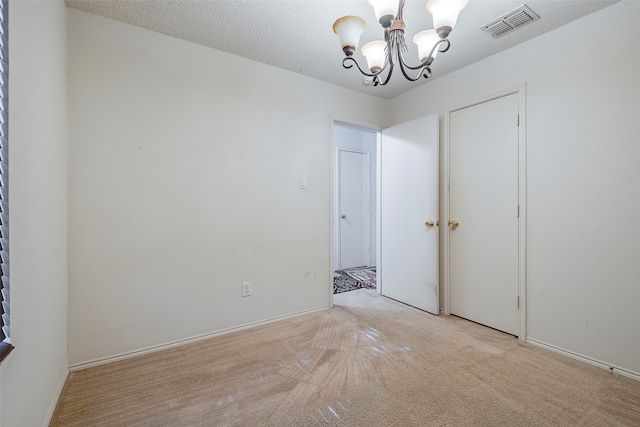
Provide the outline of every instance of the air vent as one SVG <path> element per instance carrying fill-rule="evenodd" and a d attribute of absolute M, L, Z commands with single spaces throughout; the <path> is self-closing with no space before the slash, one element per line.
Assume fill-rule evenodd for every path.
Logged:
<path fill-rule="evenodd" d="M 541 18 L 527 6 L 523 5 L 488 24 L 482 26 L 481 29 L 489 34 L 494 38 L 498 38 L 523 26 Z"/>

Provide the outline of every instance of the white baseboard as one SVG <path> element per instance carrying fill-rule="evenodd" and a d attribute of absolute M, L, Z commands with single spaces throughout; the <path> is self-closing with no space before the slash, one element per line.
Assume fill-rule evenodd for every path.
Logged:
<path fill-rule="evenodd" d="M 329 305 L 275 317 L 260 321 L 246 324 L 236 327 L 175 341 L 160 345 L 146 348 L 116 355 L 75 364 L 68 366 L 71 372 L 85 369 L 131 358 L 172 348 L 191 343 L 248 329 L 288 319 L 329 309 Z"/>
<path fill-rule="evenodd" d="M 49 426 L 56 408 L 63 389 L 69 374 L 68 369 L 65 375 L 61 379 L 54 397 L 47 413 L 43 427 L 47 427 Z"/>
<path fill-rule="evenodd" d="M 640 381 L 640 373 L 632 371 L 628 369 L 616 366 L 570 351 L 533 339 L 527 337 L 526 342 L 538 347 L 558 353 L 571 358 L 614 373 Z"/>

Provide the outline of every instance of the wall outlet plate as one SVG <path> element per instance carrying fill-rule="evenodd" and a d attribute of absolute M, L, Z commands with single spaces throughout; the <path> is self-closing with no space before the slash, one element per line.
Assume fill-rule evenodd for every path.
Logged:
<path fill-rule="evenodd" d="M 252 281 L 242 282 L 242 297 L 244 297 L 251 296 L 252 290 Z"/>

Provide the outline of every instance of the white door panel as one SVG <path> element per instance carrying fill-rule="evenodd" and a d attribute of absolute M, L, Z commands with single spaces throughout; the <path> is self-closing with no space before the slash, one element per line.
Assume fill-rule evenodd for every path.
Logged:
<path fill-rule="evenodd" d="M 370 216 L 369 209 L 369 157 L 368 153 L 340 149 L 338 161 L 339 203 L 339 216 L 338 220 L 339 234 L 339 269 L 369 265 L 369 233 L 370 229 L 369 220 Z"/>
<path fill-rule="evenodd" d="M 381 171 L 381 258 L 378 272 L 383 295 L 435 314 L 439 314 L 438 281 L 438 227 L 429 228 L 424 224 L 428 221 L 436 222 L 438 218 L 438 148 L 439 142 L 437 113 L 382 130 Z"/>
<path fill-rule="evenodd" d="M 519 99 L 517 93 L 452 112 L 450 116 L 450 219 L 459 221 L 459 227 L 449 229 L 449 237 L 451 313 L 488 326 L 516 335 L 519 331 L 518 292 L 518 131 L 517 120 Z"/>

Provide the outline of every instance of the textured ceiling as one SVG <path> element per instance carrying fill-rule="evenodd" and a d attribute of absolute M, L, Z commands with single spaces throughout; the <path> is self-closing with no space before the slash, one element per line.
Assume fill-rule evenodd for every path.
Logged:
<path fill-rule="evenodd" d="M 366 86 L 360 73 L 354 69 L 345 70 L 341 64 L 343 56 L 337 37 L 332 30 L 332 23 L 343 15 L 359 15 L 367 21 L 367 28 L 361 38 L 360 47 L 370 40 L 383 39 L 383 32 L 370 6 L 363 0 L 284 0 L 66 0 L 67 6 L 231 53 L 345 87 L 385 98 L 391 98 L 427 81 L 423 79 L 414 83 L 407 82 L 397 69 L 387 87 Z M 461 13 L 456 27 L 449 38 L 451 42 L 451 50 L 438 56 L 432 67 L 434 78 L 468 65 L 615 3 L 620 0 L 470 0 L 469 5 Z M 528 6 L 542 18 L 495 40 L 479 29 L 483 25 L 524 4 Z M 417 49 L 412 41 L 413 35 L 422 30 L 432 28 L 431 16 L 426 9 L 426 0 L 408 0 L 405 10 L 406 36 L 410 49 L 405 57 L 411 66 L 417 64 Z M 355 56 L 364 67 L 366 63 L 358 50 Z"/>

